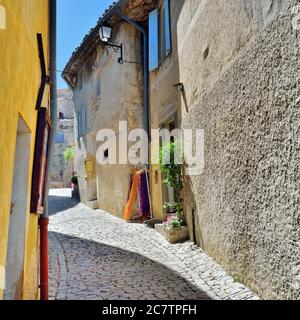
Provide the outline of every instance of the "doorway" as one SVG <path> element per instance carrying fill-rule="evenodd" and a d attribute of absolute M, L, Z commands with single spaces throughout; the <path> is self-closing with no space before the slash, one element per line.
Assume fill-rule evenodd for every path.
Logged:
<path fill-rule="evenodd" d="M 28 210 L 28 183 L 29 173 L 30 151 L 31 134 L 29 129 L 24 120 L 20 116 L 18 122 L 14 166 L 13 183 L 11 199 L 11 204 L 7 253 L 6 266 L 6 288 L 4 291 L 4 300 L 18 300 L 22 299 L 23 274 L 25 250 L 26 230 L 26 218 Z"/>

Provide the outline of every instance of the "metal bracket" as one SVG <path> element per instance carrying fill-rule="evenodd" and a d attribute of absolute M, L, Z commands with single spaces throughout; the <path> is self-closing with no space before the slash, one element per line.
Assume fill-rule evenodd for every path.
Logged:
<path fill-rule="evenodd" d="M 123 56 L 123 44 L 119 45 L 111 44 L 112 43 L 101 42 L 102 45 L 110 47 L 116 49 L 120 52 L 120 57 L 118 58 L 118 62 L 119 64 L 123 64 L 124 63 Z"/>

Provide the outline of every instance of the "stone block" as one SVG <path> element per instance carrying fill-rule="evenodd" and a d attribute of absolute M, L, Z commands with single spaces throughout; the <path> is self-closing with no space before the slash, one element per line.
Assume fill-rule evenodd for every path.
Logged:
<path fill-rule="evenodd" d="M 174 228 L 170 227 L 165 224 L 156 224 L 155 226 L 155 230 L 160 233 L 160 234 L 166 238 L 166 240 L 173 244 L 183 242 L 189 240 L 189 232 L 188 227 L 184 226 L 178 228 Z"/>
<path fill-rule="evenodd" d="M 99 207 L 98 200 L 93 200 L 95 201 L 89 201 L 87 204 L 88 207 L 95 210 L 99 209 Z"/>

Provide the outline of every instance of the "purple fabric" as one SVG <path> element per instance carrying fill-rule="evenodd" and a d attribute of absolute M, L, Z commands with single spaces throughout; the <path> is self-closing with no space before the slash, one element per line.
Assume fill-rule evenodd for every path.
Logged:
<path fill-rule="evenodd" d="M 140 174 L 139 179 L 139 202 L 140 214 L 143 215 L 148 215 L 150 211 L 150 200 L 148 195 L 148 191 L 146 171 L 145 173 Z M 147 173 L 148 177 L 150 176 Z"/>

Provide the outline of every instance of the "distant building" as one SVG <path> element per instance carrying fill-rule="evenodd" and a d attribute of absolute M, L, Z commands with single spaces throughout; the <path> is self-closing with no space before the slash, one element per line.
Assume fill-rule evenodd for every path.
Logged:
<path fill-rule="evenodd" d="M 74 159 L 66 162 L 64 155 L 65 151 L 70 147 L 75 149 L 74 124 L 74 109 L 73 96 L 72 91 L 68 89 L 58 90 L 58 109 L 57 132 L 55 138 L 55 148 L 51 164 L 50 165 L 50 176 L 49 178 L 50 188 L 69 188 L 71 185 L 71 179 L 74 174 L 75 176 L 74 167 Z"/>

